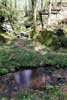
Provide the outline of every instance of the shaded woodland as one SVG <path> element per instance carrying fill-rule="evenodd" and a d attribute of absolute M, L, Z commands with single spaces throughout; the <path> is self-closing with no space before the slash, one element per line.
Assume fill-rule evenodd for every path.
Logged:
<path fill-rule="evenodd" d="M 8 95 L 8 92 L 4 93 L 4 87 L 0 89 L 0 100 L 66 100 L 67 96 L 66 94 L 67 92 L 67 45 L 67 1 L 65 0 L 0 0 L 0 81 L 0 87 L 3 86 L 2 83 L 3 81 L 3 84 L 7 84 L 6 79 L 7 81 L 7 77 L 9 83 L 14 81 L 14 83 L 10 83 L 16 85 L 16 83 L 18 84 L 18 87 L 17 86 L 15 86 L 17 90 L 15 90 L 17 91 L 12 93 L 14 94 L 10 97 L 11 92 Z M 19 94 L 19 97 L 17 93 L 15 99 L 14 93 L 20 92 L 18 91 L 23 91 Z M 14 91 L 9 88 L 9 90 L 7 91 Z M 12 88 L 13 88 L 13 85 L 11 85 L 9 84 Z M 24 85 L 24 82 L 26 82 L 26 85 Z M 23 86 L 24 88 L 25 89 L 21 89 Z M 66 73 L 64 74 L 62 76 L 62 73 Z M 30 80 L 32 82 L 29 84 Z M 38 83 L 37 81 L 39 81 L 39 85 Z M 52 95 L 51 93 L 52 91 L 53 93 Z M 35 75 L 32 74 L 35 73 Z M 28 77 L 26 76 L 27 74 L 28 76 Z M 4 86 L 7 87 L 7 85 Z M 19 90 L 17 88 L 19 87 Z M 31 88 L 30 90 L 28 89 Z M 6 94 L 7 96 L 4 95 Z M 42 94 L 41 92 L 42 90 Z"/>

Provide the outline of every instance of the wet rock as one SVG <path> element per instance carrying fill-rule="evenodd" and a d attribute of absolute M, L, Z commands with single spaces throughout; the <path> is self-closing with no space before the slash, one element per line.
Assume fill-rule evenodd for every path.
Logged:
<path fill-rule="evenodd" d="M 6 31 L 5 27 L 1 24 L 0 25 L 0 31 L 5 32 L 6 32 Z"/>
<path fill-rule="evenodd" d="M 67 88 L 63 88 L 62 91 L 64 94 L 66 92 L 67 94 Z"/>
<path fill-rule="evenodd" d="M 67 72 L 65 72 L 65 82 L 67 85 Z"/>
<path fill-rule="evenodd" d="M 56 33 L 57 36 L 61 36 L 64 35 L 64 31 L 62 29 L 58 29 Z"/>
<path fill-rule="evenodd" d="M 4 92 L 5 86 L 4 84 L 0 83 L 0 94 L 2 94 Z"/>
<path fill-rule="evenodd" d="M 4 16 L 0 16 L 0 23 L 3 23 L 5 19 L 5 17 Z"/>
<path fill-rule="evenodd" d="M 52 85 L 56 85 L 57 83 L 57 79 L 54 75 L 52 76 L 51 77 L 51 83 Z"/>
<path fill-rule="evenodd" d="M 16 36 L 21 39 L 25 39 L 24 40 L 28 39 L 29 35 L 28 36 L 27 32 L 22 32 L 18 34 L 20 35 Z"/>
<path fill-rule="evenodd" d="M 17 95 L 16 92 L 13 91 L 11 94 L 11 98 L 12 98 L 16 99 Z"/>
<path fill-rule="evenodd" d="M 62 20 L 62 24 L 67 24 L 67 18 L 66 18 Z"/>
<path fill-rule="evenodd" d="M 11 33 L 15 32 L 14 31 L 11 26 L 10 22 L 7 22 L 5 26 L 6 31 L 10 32 Z"/>
<path fill-rule="evenodd" d="M 14 73 L 10 73 L 6 75 L 0 76 L 0 98 L 5 96 L 6 97 L 10 98 L 12 97 L 16 98 L 17 97 L 20 90 L 23 91 L 21 90 L 26 90 L 31 88 L 34 89 L 42 89 L 49 86 L 53 85 L 53 86 L 58 84 L 59 85 L 63 85 L 67 84 L 67 69 L 60 69 L 50 68 L 50 75 L 49 73 L 49 69 L 48 67 L 46 68 L 37 68 L 33 69 L 23 70 L 20 72 L 21 71 Z M 65 88 L 63 91 L 67 91 Z M 18 84 L 17 82 L 19 81 L 20 83 Z M 15 76 L 16 74 L 16 78 Z"/>

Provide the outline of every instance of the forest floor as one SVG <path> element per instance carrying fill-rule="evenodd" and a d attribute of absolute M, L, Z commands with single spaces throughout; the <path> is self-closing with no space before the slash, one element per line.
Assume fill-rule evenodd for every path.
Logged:
<path fill-rule="evenodd" d="M 39 67 L 39 66 L 41 67 L 45 65 L 50 65 L 59 67 L 63 67 L 67 66 L 67 54 L 65 49 L 65 52 L 62 52 L 64 51 L 60 49 L 61 52 L 57 51 L 52 51 L 47 47 L 42 45 L 38 42 L 31 41 L 25 40 L 21 40 L 19 39 L 15 41 L 12 41 L 12 43 L 4 45 L 4 44 L 0 46 L 0 74 L 2 74 L 10 72 L 15 71 L 15 69 L 26 68 L 31 67 L 29 68 Z"/>
<path fill-rule="evenodd" d="M 18 40 L 14 42 L 15 45 L 28 51 L 30 51 L 34 50 L 38 52 L 42 55 L 44 55 L 46 52 L 47 51 L 43 49 L 46 47 L 42 45 L 38 42 L 36 42 L 32 41 L 34 42 L 30 41 L 21 39 Z"/>

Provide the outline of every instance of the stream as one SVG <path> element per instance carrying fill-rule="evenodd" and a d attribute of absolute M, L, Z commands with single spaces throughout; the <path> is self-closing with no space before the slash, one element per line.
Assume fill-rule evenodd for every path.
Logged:
<path fill-rule="evenodd" d="M 24 69 L 20 71 L 18 71 L 14 73 L 9 73 L 5 75 L 0 76 L 0 99 L 3 97 L 11 98 L 12 97 L 16 97 L 18 94 L 20 90 L 22 90 L 26 91 L 30 89 L 41 90 L 42 90 L 46 87 L 52 85 L 52 86 L 57 85 L 67 85 L 67 68 L 62 69 L 64 68 L 59 69 L 52 67 L 44 67 L 46 68 L 42 67 L 44 68 L 38 68 L 28 69 Z"/>

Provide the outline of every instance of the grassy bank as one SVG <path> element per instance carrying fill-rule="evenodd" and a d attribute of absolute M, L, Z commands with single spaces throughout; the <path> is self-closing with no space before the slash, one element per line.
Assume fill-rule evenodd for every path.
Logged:
<path fill-rule="evenodd" d="M 14 71 L 16 67 L 17 68 L 21 67 L 24 66 L 22 67 L 27 67 L 31 66 L 31 67 L 35 66 L 39 66 L 41 62 L 42 58 L 39 53 L 35 52 L 34 50 L 32 51 L 27 51 L 22 48 L 18 47 L 14 45 L 10 45 L 12 46 L 0 46 L 0 73 L 9 72 L 10 71 Z"/>
<path fill-rule="evenodd" d="M 59 67 L 62 67 L 67 66 L 67 54 L 65 53 L 57 53 L 53 52 L 51 53 L 47 53 L 44 57 L 44 61 L 46 62 L 43 62 L 49 65 L 55 65 Z"/>
<path fill-rule="evenodd" d="M 17 68 L 24 68 L 31 67 L 32 68 L 36 66 L 37 67 L 45 65 L 45 64 L 54 65 L 61 66 L 59 67 L 67 66 L 67 55 L 64 53 L 65 54 L 61 53 L 46 53 L 45 55 L 41 55 L 41 54 L 33 50 L 29 51 L 28 51 L 23 48 L 17 47 L 19 46 L 12 45 L 8 45 L 4 46 L 5 45 L 1 46 L 0 47 L 0 73 L 2 74 L 13 71 Z"/>

